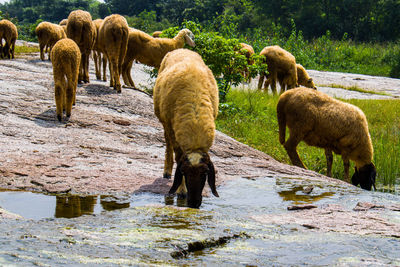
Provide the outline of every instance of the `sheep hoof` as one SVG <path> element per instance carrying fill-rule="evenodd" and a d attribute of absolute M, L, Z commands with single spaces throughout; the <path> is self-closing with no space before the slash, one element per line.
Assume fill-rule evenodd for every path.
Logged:
<path fill-rule="evenodd" d="M 180 200 L 186 199 L 186 193 L 177 193 L 177 199 Z"/>
<path fill-rule="evenodd" d="M 171 175 L 167 173 L 164 173 L 163 176 L 163 178 L 167 179 L 171 179 Z"/>
<path fill-rule="evenodd" d="M 57 118 L 60 123 L 62 119 L 62 116 L 61 115 L 57 115 Z"/>

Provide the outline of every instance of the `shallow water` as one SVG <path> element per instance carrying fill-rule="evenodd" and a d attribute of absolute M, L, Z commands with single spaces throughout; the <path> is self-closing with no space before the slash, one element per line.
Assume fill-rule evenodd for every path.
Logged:
<path fill-rule="evenodd" d="M 177 200 L 165 199 L 162 195 L 142 194 L 127 196 L 91 196 L 84 198 L 80 196 L 71 196 L 59 199 L 55 196 L 47 196 L 33 193 L 11 192 L 0 192 L 0 206 L 27 218 L 33 213 L 36 217 L 31 219 L 11 220 L 0 220 L 0 228 L 3 233 L 0 237 L 0 265 L 10 264 L 20 266 L 38 265 L 43 266 L 74 266 L 87 264 L 108 266 L 151 265 L 235 265 L 348 265 L 352 266 L 369 265 L 400 265 L 400 241 L 395 238 L 376 236 L 366 236 L 344 233 L 312 231 L 300 225 L 290 224 L 265 224 L 254 219 L 255 217 L 289 213 L 286 206 L 298 204 L 314 204 L 319 206 L 329 204 L 340 204 L 351 209 L 360 201 L 372 202 L 399 203 L 399 196 L 374 192 L 368 192 L 345 186 L 335 187 L 325 183 L 318 184 L 302 179 L 264 177 L 256 180 L 238 179 L 218 188 L 220 198 L 205 197 L 200 210 L 177 207 Z M 186 257 L 174 259 L 170 254 L 187 247 L 189 242 L 210 240 L 244 232 L 249 236 L 233 239 L 224 245 L 189 253 Z M 18 204 L 6 204 L 14 201 L 25 203 L 24 209 L 17 210 Z M 393 221 L 400 222 L 400 214 L 389 214 Z M 310 195 L 302 191 L 311 184 L 313 189 Z M 33 207 L 39 208 L 32 212 L 27 212 Z M 73 218 L 69 215 L 85 215 Z M 173 205 L 165 205 L 166 200 Z M 57 210 L 65 210 L 59 214 Z M 114 206 L 113 202 L 120 204 Z"/>

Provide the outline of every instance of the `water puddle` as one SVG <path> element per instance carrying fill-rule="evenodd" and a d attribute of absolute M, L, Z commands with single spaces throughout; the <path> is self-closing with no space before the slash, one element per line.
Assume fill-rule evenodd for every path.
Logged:
<path fill-rule="evenodd" d="M 15 265 L 72 266 L 87 264 L 94 266 L 189 265 L 255 265 L 259 266 L 270 265 L 279 266 L 286 265 L 395 265 L 400 263 L 398 253 L 400 246 L 397 239 L 373 235 L 365 236 L 351 233 L 329 232 L 320 231 L 294 223 L 285 223 L 286 214 L 295 214 L 286 208 L 291 205 L 311 204 L 319 206 L 337 204 L 351 209 L 360 201 L 372 201 L 385 199 L 392 203 L 399 203 L 400 197 L 392 195 L 388 196 L 379 192 L 366 192 L 344 186 L 333 186 L 328 183 L 319 183 L 302 179 L 265 177 L 254 180 L 240 179 L 229 182 L 218 189 L 220 198 L 211 196 L 203 198 L 203 203 L 200 209 L 183 208 L 184 202 L 179 200 L 158 195 L 147 193 L 125 196 L 85 196 L 65 195 L 57 196 L 38 194 L 27 192 L 0 192 L 0 206 L 9 211 L 34 220 L 0 220 L 3 236 L 0 240 L 0 265 Z M 272 217 L 277 218 L 278 223 L 269 222 Z"/>
<path fill-rule="evenodd" d="M 104 211 L 110 211 L 130 207 L 129 198 L 118 198 L 111 196 L 91 196 L 69 195 L 49 195 L 38 193 L 19 191 L 0 191 L 0 207 L 8 211 L 21 216 L 24 218 L 38 220 L 48 218 L 74 218 L 84 215 L 99 214 Z"/>

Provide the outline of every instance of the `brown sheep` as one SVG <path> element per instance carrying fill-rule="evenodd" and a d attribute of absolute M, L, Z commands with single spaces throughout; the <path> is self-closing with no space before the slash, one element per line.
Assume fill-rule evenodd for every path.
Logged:
<path fill-rule="evenodd" d="M 62 20 L 61 20 L 59 24 L 60 26 L 64 26 L 65 25 L 66 26 L 68 22 L 68 19 L 64 19 Z"/>
<path fill-rule="evenodd" d="M 157 38 L 159 38 L 162 33 L 162 31 L 156 31 L 152 33 L 152 37 Z"/>
<path fill-rule="evenodd" d="M 268 71 L 269 73 L 267 77 L 268 79 L 266 83 L 267 85 L 271 85 L 271 89 L 274 94 L 276 94 L 276 83 L 278 79 L 278 75 L 282 75 L 283 79 L 282 78 L 283 84 L 287 85 L 287 89 L 293 88 L 297 86 L 297 79 L 296 61 L 294 56 L 287 51 L 276 45 L 277 46 L 269 46 L 264 48 L 260 53 L 260 55 L 265 57 L 265 60 L 268 66 Z M 263 72 L 260 76 L 258 84 L 258 89 L 261 89 L 265 75 Z M 282 87 L 280 93 L 284 93 L 282 92 L 286 89 Z M 264 89 L 268 89 L 265 86 Z"/>
<path fill-rule="evenodd" d="M 239 52 L 247 58 L 247 64 L 250 65 L 254 64 L 254 62 L 251 58 L 254 53 L 255 53 L 253 47 L 245 43 L 240 43 L 240 46 L 241 48 Z M 250 74 L 247 68 L 243 71 L 245 79 L 246 79 L 249 83 L 251 79 Z"/>
<path fill-rule="evenodd" d="M 317 89 L 314 83 L 312 78 L 310 78 L 310 77 L 305 69 L 302 65 L 298 64 L 296 64 L 297 73 L 298 79 L 298 85 L 314 89 Z M 282 89 L 286 87 L 286 84 L 284 84 L 284 77 L 282 74 L 278 74 L 278 80 Z M 265 83 L 264 87 L 267 88 L 269 84 L 268 83 L 268 79 Z"/>
<path fill-rule="evenodd" d="M 101 51 L 106 55 L 109 62 L 110 74 L 110 86 L 115 88 L 119 94 L 121 92 L 121 88 L 120 77 L 122 70 L 122 65 L 127 49 L 128 40 L 129 28 L 128 24 L 126 20 L 123 16 L 115 14 L 116 15 L 111 15 L 105 18 L 99 30 L 98 46 L 99 46 Z"/>
<path fill-rule="evenodd" d="M 355 162 L 356 171 L 352 178 L 352 183 L 356 185 L 360 184 L 363 189 L 371 190 L 371 186 L 374 186 L 376 173 L 375 167 L 372 162 L 373 154 L 373 147 L 368 128 L 367 120 L 364 114 L 358 107 L 335 99 L 322 92 L 308 88 L 301 87 L 295 89 L 289 90 L 281 95 L 277 107 L 277 115 L 279 127 L 279 142 L 284 145 L 292 164 L 306 169 L 296 150 L 297 145 L 303 140 L 309 145 L 324 148 L 327 161 L 327 175 L 332 176 L 331 170 L 333 158 L 332 151 L 342 156 L 344 167 L 345 181 L 350 182 L 349 173 L 350 160 Z M 285 142 L 286 125 L 289 128 L 290 136 Z"/>
<path fill-rule="evenodd" d="M 62 26 L 48 22 L 43 22 L 39 23 L 35 30 L 35 32 L 38 38 L 40 50 L 40 59 L 44 61 L 45 60 L 44 51 L 46 47 L 46 53 L 48 48 L 49 49 L 48 53 L 48 58 L 50 61 L 50 56 L 52 48 L 55 44 L 55 43 L 61 39 L 66 38 L 66 35 L 64 30 Z"/>
<path fill-rule="evenodd" d="M 66 38 L 57 42 L 54 46 L 51 52 L 51 56 L 53 68 L 53 72 L 55 88 L 55 97 L 57 118 L 60 122 L 62 119 L 63 110 L 65 110 L 67 119 L 71 116 L 72 105 L 75 104 L 76 90 L 78 81 L 79 67 L 81 59 L 81 55 L 80 50 L 76 43 L 70 39 Z"/>
<path fill-rule="evenodd" d="M 210 159 L 208 152 L 213 143 L 215 132 L 215 122 L 218 112 L 218 88 L 214 77 L 211 71 L 205 64 L 200 56 L 195 52 L 185 49 L 177 49 L 167 54 L 164 58 L 161 65 L 154 89 L 154 106 L 155 114 L 163 125 L 166 144 L 164 171 L 164 178 L 169 178 L 172 172 L 174 152 L 177 164 L 174 181 L 169 193 L 187 194 L 187 202 L 189 207 L 198 208 L 202 201 L 202 192 L 207 177 L 212 193 L 218 197 L 215 185 L 215 172 L 213 164 Z"/>
<path fill-rule="evenodd" d="M 306 87 L 314 89 L 317 89 L 314 83 L 312 78 L 310 77 L 305 69 L 302 65 L 298 64 L 296 64 L 298 80 L 298 85 L 301 86 L 299 85 Z"/>
<path fill-rule="evenodd" d="M 97 19 L 93 21 L 93 22 L 96 28 L 97 36 L 95 44 L 93 48 L 93 57 L 95 65 L 95 71 L 97 80 L 101 80 L 101 70 L 102 62 L 103 60 L 103 80 L 106 81 L 106 68 L 107 60 L 105 56 L 104 55 L 102 60 L 102 55 L 99 45 L 98 41 L 99 37 L 99 31 L 100 27 L 103 22 L 103 19 Z"/>
<path fill-rule="evenodd" d="M 171 51 L 183 47 L 186 42 L 190 46 L 194 47 L 195 46 L 193 33 L 190 30 L 186 29 L 181 30 L 173 39 L 167 38 L 155 38 L 139 30 L 130 28 L 127 52 L 123 63 L 122 70 L 123 79 L 125 84 L 132 87 L 135 87 L 134 83 L 131 77 L 131 70 L 134 59 L 143 64 L 156 68 L 160 67 L 161 62 L 166 54 Z"/>
<path fill-rule="evenodd" d="M 88 12 L 81 10 L 75 10 L 70 13 L 68 17 L 67 30 L 67 37 L 75 41 L 80 49 L 81 53 L 81 63 L 79 75 L 78 82 L 82 82 L 89 83 L 89 56 L 92 49 L 94 45 L 96 38 L 96 28 L 92 21 L 92 17 Z"/>
<path fill-rule="evenodd" d="M 14 59 L 15 57 L 14 52 L 15 54 L 15 45 L 16 41 L 18 38 L 18 32 L 17 28 L 11 21 L 4 19 L 0 21 L 0 57 L 6 57 L 9 59 Z M 2 39 L 6 40 L 5 41 L 5 45 L 3 49 Z"/>

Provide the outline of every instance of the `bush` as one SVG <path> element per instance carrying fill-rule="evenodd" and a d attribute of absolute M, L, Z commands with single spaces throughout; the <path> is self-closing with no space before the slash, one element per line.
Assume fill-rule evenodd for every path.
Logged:
<path fill-rule="evenodd" d="M 240 49 L 239 40 L 234 38 L 228 39 L 221 36 L 218 32 L 208 31 L 204 31 L 202 27 L 198 24 L 190 21 L 185 21 L 180 28 L 188 28 L 194 33 L 195 37 L 196 46 L 192 49 L 201 55 L 205 63 L 211 70 L 217 81 L 220 95 L 220 102 L 222 103 L 226 101 L 226 96 L 232 86 L 235 86 L 244 81 L 243 69 L 247 67 L 249 69 L 251 77 L 255 77 L 261 71 L 266 72 L 267 65 L 262 62 L 262 58 L 258 55 L 253 55 L 254 65 L 248 66 L 246 57 L 238 53 Z M 178 26 L 163 31 L 163 34 L 170 38 L 176 35 L 179 30 Z"/>

